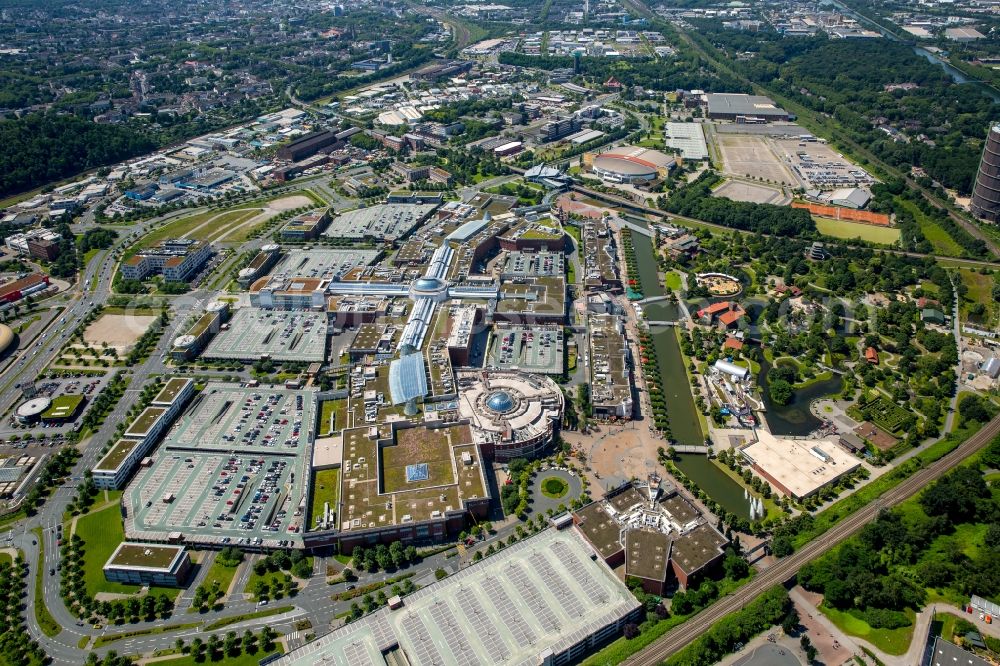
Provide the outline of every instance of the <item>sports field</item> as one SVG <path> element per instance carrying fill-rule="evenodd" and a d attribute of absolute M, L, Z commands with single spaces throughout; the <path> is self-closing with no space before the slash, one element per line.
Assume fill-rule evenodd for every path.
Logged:
<path fill-rule="evenodd" d="M 879 244 L 892 245 L 900 240 L 900 229 L 891 227 L 883 227 L 844 220 L 837 220 L 826 218 L 814 217 L 817 229 L 821 234 L 842 239 L 858 239 Z"/>

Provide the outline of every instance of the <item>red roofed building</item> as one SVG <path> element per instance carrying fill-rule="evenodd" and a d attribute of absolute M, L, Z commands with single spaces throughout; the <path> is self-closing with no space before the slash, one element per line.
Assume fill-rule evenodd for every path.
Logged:
<path fill-rule="evenodd" d="M 45 289 L 49 284 L 49 276 L 41 274 L 32 274 L 25 277 L 5 284 L 0 287 L 0 302 L 7 303 L 13 303 L 28 295 Z"/>
<path fill-rule="evenodd" d="M 865 358 L 867 362 L 873 365 L 878 365 L 879 361 L 879 358 L 877 350 L 874 347 L 870 346 L 865 349 Z"/>
<path fill-rule="evenodd" d="M 735 328 L 743 317 L 745 316 L 746 312 L 738 303 L 731 301 L 725 301 L 712 304 L 698 311 L 698 316 L 704 325 L 717 325 L 725 329 Z"/>
<path fill-rule="evenodd" d="M 741 351 L 744 346 L 743 342 L 735 338 L 730 337 L 725 340 L 723 344 L 723 349 L 735 351 Z"/>

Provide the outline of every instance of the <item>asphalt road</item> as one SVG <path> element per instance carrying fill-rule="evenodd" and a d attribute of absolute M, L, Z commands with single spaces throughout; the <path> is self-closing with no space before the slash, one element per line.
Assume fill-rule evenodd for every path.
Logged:
<path fill-rule="evenodd" d="M 876 517 L 878 510 L 896 505 L 918 492 L 985 446 L 1000 433 L 1000 416 L 998 416 L 953 451 L 910 477 L 875 501 L 868 504 L 833 527 L 820 537 L 811 541 L 793 554 L 780 560 L 772 567 L 759 573 L 752 581 L 732 594 L 724 597 L 624 662 L 630 666 L 658 664 L 697 638 L 723 617 L 741 609 L 770 587 L 787 582 L 794 577 L 800 568 L 858 531 Z"/>

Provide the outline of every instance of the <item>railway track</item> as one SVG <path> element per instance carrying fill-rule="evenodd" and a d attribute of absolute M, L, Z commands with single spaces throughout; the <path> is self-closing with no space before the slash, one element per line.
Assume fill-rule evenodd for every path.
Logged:
<path fill-rule="evenodd" d="M 735 592 L 717 601 L 688 621 L 679 626 L 624 662 L 627 666 L 642 666 L 658 664 L 690 643 L 723 617 L 739 610 L 766 590 L 776 584 L 783 584 L 791 580 L 803 566 L 853 534 L 874 518 L 879 510 L 898 504 L 907 499 L 984 447 L 1000 433 L 1000 417 L 999 415 L 950 453 L 914 474 L 876 500 L 863 507 L 791 555 L 778 561 L 774 566 L 760 573 L 749 583 Z"/>

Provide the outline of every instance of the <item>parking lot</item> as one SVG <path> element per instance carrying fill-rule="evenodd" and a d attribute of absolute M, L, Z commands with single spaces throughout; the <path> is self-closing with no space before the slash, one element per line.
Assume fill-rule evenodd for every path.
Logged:
<path fill-rule="evenodd" d="M 537 326 L 533 327 L 507 327 L 498 329 L 495 334 L 489 361 L 491 367 L 507 370 L 512 369 L 545 374 L 559 374 L 563 373 L 564 341 L 562 328 L 555 326 Z"/>
<path fill-rule="evenodd" d="M 226 329 L 219 332 L 209 344 L 202 356 L 212 359 L 255 361 L 265 357 L 277 361 L 321 362 L 325 360 L 328 324 L 325 313 L 263 310 L 255 308 L 241 308 L 235 312 Z"/>
<path fill-rule="evenodd" d="M 273 387 L 248 388 L 212 383 L 196 398 L 155 454 L 153 465 L 141 472 L 126 490 L 129 518 L 125 526 L 130 538 L 169 540 L 172 533 L 180 532 L 187 543 L 238 544 L 277 547 L 299 544 L 305 517 L 301 507 L 306 490 L 315 424 L 314 392 L 310 390 L 290 391 Z"/>
<path fill-rule="evenodd" d="M 109 375 L 93 376 L 80 374 L 82 376 L 54 379 L 39 380 L 35 385 L 35 396 L 55 399 L 61 396 L 84 396 L 85 402 L 74 419 L 66 424 L 47 424 L 39 422 L 29 425 L 23 425 L 16 422 L 13 417 L 14 410 L 29 398 L 24 395 L 14 403 L 14 407 L 6 416 L 0 424 L 0 439 L 7 439 L 16 434 L 24 439 L 28 433 L 35 435 L 44 434 L 47 439 L 70 432 L 80 423 L 91 402 L 109 381 Z"/>

